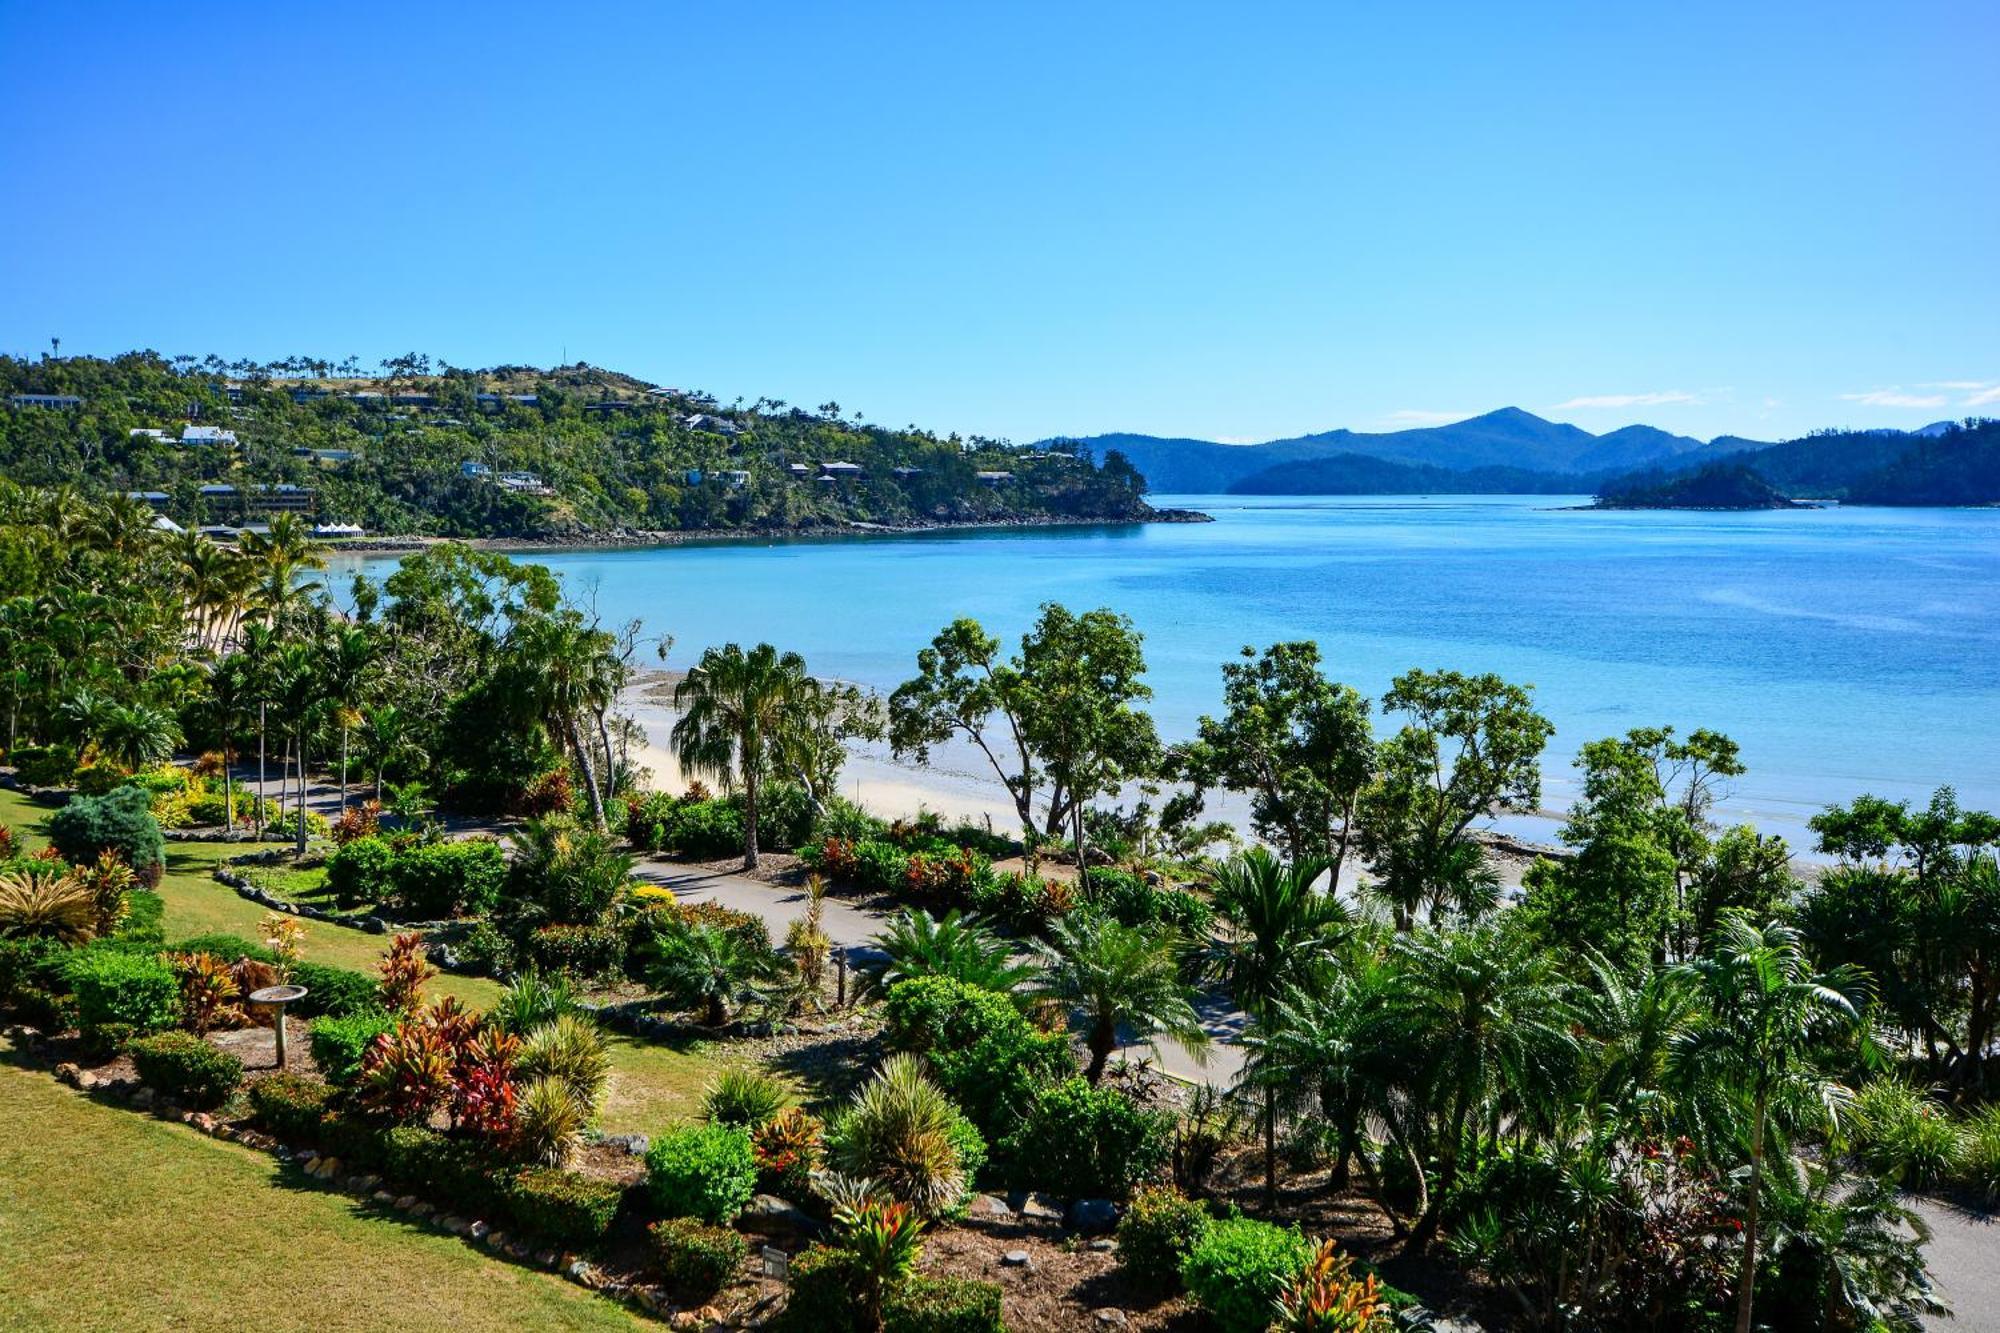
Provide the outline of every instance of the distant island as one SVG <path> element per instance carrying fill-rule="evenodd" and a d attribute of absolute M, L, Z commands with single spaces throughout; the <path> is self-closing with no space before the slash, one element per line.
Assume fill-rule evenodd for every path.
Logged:
<path fill-rule="evenodd" d="M 1743 463 L 1711 463 L 1692 473 L 1664 477 L 1654 473 L 1610 485 L 1597 499 L 1595 508 L 1619 509 L 1775 510 L 1812 507 L 1789 498 Z"/>
<path fill-rule="evenodd" d="M 1773 444 L 1730 435 L 1704 441 L 1637 424 L 1599 435 L 1513 407 L 1447 425 L 1379 434 L 1339 430 L 1251 445 L 1125 434 L 1098 435 L 1070 442 L 1071 447 L 1118 451 L 1146 476 L 1154 492 L 1265 495 L 1444 494 L 1564 494 L 1601 496 L 1616 507 L 1632 507 L 1644 493 L 1646 507 L 1780 508 L 1779 501 L 1834 501 L 1851 504 L 1951 506 L 2000 504 L 2000 421 L 1937 422 L 1918 430 L 1827 431 Z"/>
<path fill-rule="evenodd" d="M 1149 506 L 1141 473 L 1115 450 L 1014 446 L 1004 441 L 877 426 L 831 402 L 809 410 L 772 399 L 724 404 L 697 390 L 665 387 L 587 365 L 455 369 L 418 354 L 393 358 L 367 374 L 358 363 L 296 357 L 268 364 L 139 352 L 113 357 L 0 358 L 0 476 L 27 486 L 67 485 L 132 495 L 180 527 L 248 525 L 280 512 L 299 513 L 329 536 L 478 538 L 531 543 L 658 540 L 680 535 L 1201 519 Z"/>

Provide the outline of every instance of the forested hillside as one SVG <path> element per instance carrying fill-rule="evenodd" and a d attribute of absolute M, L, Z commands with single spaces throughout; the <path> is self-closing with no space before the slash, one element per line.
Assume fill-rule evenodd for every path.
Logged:
<path fill-rule="evenodd" d="M 798 530 L 849 525 L 1147 518 L 1143 478 L 1115 453 L 1098 465 L 1089 456 L 861 423 L 830 403 L 810 411 L 767 399 L 729 405 L 587 366 L 455 370 L 414 354 L 383 363 L 380 374 L 305 357 L 268 365 L 137 352 L 115 357 L 0 358 L 0 474 L 25 485 L 78 484 L 97 491 L 156 491 L 156 505 L 181 523 L 238 521 L 270 498 L 284 496 L 317 521 L 359 524 L 370 533 L 562 539 L 633 531 Z M 197 442 L 208 431 L 226 432 L 233 440 Z M 303 487 L 311 496 L 262 488 Z"/>
<path fill-rule="evenodd" d="M 1796 499 L 1828 499 L 1857 504 L 1910 505 L 1984 505 L 2000 503 L 2000 420 L 1986 419 L 1944 425 L 1913 433 L 1890 431 L 1831 431 L 1735 454 L 1731 460 L 1783 495 Z M 1670 478 L 1691 478 L 1693 469 L 1666 469 L 1607 481 L 1599 490 L 1604 495 L 1657 488 Z"/>

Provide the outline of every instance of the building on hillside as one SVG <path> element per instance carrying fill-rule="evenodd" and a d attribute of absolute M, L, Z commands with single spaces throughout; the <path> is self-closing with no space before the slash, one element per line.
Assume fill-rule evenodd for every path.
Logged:
<path fill-rule="evenodd" d="M 429 393 L 419 392 L 397 392 L 391 398 L 391 405 L 399 407 L 435 407 L 435 396 Z"/>
<path fill-rule="evenodd" d="M 183 428 L 178 442 L 184 447 L 236 447 L 239 439 L 232 430 L 215 426 L 190 425 Z"/>
<path fill-rule="evenodd" d="M 489 465 L 482 462 L 468 460 L 461 463 L 459 470 L 462 477 L 472 480 L 480 480 L 490 477 L 492 469 Z"/>
<path fill-rule="evenodd" d="M 606 399 L 585 403 L 584 410 L 587 414 L 606 415 L 636 411 L 639 404 L 622 400 Z"/>
<path fill-rule="evenodd" d="M 716 473 L 718 481 L 722 484 L 733 489 L 740 489 L 745 487 L 750 483 L 751 474 L 745 470 L 727 470 Z"/>
<path fill-rule="evenodd" d="M 998 487 L 1011 483 L 1014 479 L 1014 474 L 1008 471 L 982 471 L 975 472 L 975 480 L 981 485 L 989 487 Z"/>
<path fill-rule="evenodd" d="M 820 479 L 838 481 L 857 480 L 865 477 L 865 470 L 861 465 L 845 461 L 833 461 L 820 463 Z"/>
<path fill-rule="evenodd" d="M 164 429 L 156 428 L 133 428 L 128 431 L 128 438 L 135 439 L 141 438 L 163 443 L 169 442 L 171 438 Z"/>
<path fill-rule="evenodd" d="M 787 471 L 794 479 L 805 479 L 813 476 L 813 469 L 804 463 L 792 463 L 787 465 Z"/>
<path fill-rule="evenodd" d="M 126 492 L 127 498 L 142 502 L 157 512 L 165 510 L 171 499 L 168 493 L 163 491 L 145 491 L 135 490 Z"/>
<path fill-rule="evenodd" d="M 923 474 L 924 468 L 912 466 L 899 466 L 892 469 L 892 474 L 898 481 L 907 481 Z"/>
<path fill-rule="evenodd" d="M 503 489 L 518 493 L 538 495 L 550 495 L 554 493 L 537 474 L 522 471 L 500 473 L 496 478 L 497 482 Z"/>
<path fill-rule="evenodd" d="M 353 462 L 357 456 L 354 450 L 346 449 L 316 449 L 301 447 L 292 450 L 296 457 L 309 458 L 323 465 L 333 466 Z"/>
<path fill-rule="evenodd" d="M 691 468 L 684 471 L 683 475 L 684 483 L 689 486 L 700 486 L 704 478 L 704 471 L 699 468 Z"/>
<path fill-rule="evenodd" d="M 178 535 L 183 533 L 185 529 L 164 513 L 155 513 L 150 526 L 155 530 L 164 532 L 170 535 Z"/>
<path fill-rule="evenodd" d="M 72 395 L 26 393 L 10 395 L 9 402 L 12 407 L 18 408 L 38 407 L 52 409 L 74 409 L 81 406 L 82 398 Z"/>
<path fill-rule="evenodd" d="M 245 513 L 311 513 L 315 504 L 315 491 L 289 483 L 241 487 L 226 483 L 214 483 L 200 487 L 199 495 L 210 505 L 223 508 L 234 507 Z"/>
<path fill-rule="evenodd" d="M 701 432 L 717 434 L 732 438 L 742 434 L 743 428 L 732 420 L 714 414 L 698 413 L 684 418 L 683 423 L 688 429 Z"/>

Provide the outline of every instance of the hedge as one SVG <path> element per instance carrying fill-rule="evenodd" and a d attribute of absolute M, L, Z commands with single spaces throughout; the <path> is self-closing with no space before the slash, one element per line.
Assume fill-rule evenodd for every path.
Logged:
<path fill-rule="evenodd" d="M 518 1227 L 563 1247 L 586 1247 L 598 1243 L 609 1230 L 625 1195 L 617 1183 L 554 1167 L 536 1167 L 519 1172 L 506 1187 L 508 1210 Z"/>
<path fill-rule="evenodd" d="M 98 946 L 73 953 L 63 965 L 63 978 L 75 994 L 80 1024 L 89 1028 L 122 1023 L 141 1033 L 161 1031 L 176 1026 L 180 1012 L 180 985 L 173 968 L 154 955 Z"/>
<path fill-rule="evenodd" d="M 165 1032 L 134 1040 L 127 1046 L 142 1081 L 173 1101 L 202 1109 L 222 1104 L 242 1082 L 243 1067 L 239 1059 L 189 1032 Z"/>
<path fill-rule="evenodd" d="M 742 1129 L 707 1124 L 675 1128 L 655 1139 L 646 1155 L 649 1191 L 658 1207 L 668 1216 L 690 1216 L 718 1225 L 728 1223 L 750 1202 L 755 1190 L 756 1168 L 750 1136 Z"/>
<path fill-rule="evenodd" d="M 655 1260 L 661 1279 L 677 1302 L 700 1304 L 714 1296 L 740 1268 L 749 1251 L 743 1235 L 730 1228 L 708 1224 L 694 1218 L 682 1217 L 659 1221 L 650 1228 Z"/>
<path fill-rule="evenodd" d="M 296 1143 L 317 1142 L 333 1089 L 325 1083 L 297 1074 L 281 1072 L 264 1076 L 250 1083 L 247 1092 L 254 1118 L 264 1129 L 282 1139 Z"/>

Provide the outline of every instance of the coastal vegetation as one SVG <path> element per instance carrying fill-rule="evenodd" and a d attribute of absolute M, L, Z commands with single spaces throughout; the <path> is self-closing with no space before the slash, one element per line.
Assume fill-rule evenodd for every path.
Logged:
<path fill-rule="evenodd" d="M 1374 698 L 1334 678 L 1312 642 L 1254 646 L 1219 670 L 1220 706 L 1183 741 L 1161 735 L 1148 711 L 1143 636 L 1120 614 L 1049 604 L 1012 645 L 968 617 L 943 627 L 885 703 L 825 682 L 776 644 L 714 648 L 676 689 L 685 788 L 653 791 L 620 699 L 645 646 L 638 627 L 602 624 L 543 568 L 448 542 L 356 583 L 342 613 L 309 574 L 323 553 L 291 519 L 236 548 L 161 530 L 129 499 L 0 486 L 0 674 L 12 791 L 0 792 L 0 1004 L 14 1028 L 5 1092 L 35 1127 L 0 1153 L 0 1183 L 36 1203 L 36 1255 L 105 1250 L 82 1162 L 167 1236 L 201 1224 L 237 1236 L 230 1197 L 296 1231 L 321 1294 L 343 1290 L 340 1263 L 489 1294 L 467 1318 L 597 1322 L 610 1306 L 493 1278 L 484 1257 L 356 1215 L 370 1208 L 565 1274 L 652 1312 L 803 1329 L 980 1330 L 1190 1322 L 1230 1331 L 1421 1328 L 1426 1301 L 1523 1330 L 1917 1329 L 1937 1307 L 1916 1191 L 1978 1203 L 2000 1187 L 1993 1045 L 2000 1016 L 2000 821 L 1941 790 L 1923 806 L 1862 795 L 1811 822 L 1825 871 L 1805 878 L 1782 841 L 1721 822 L 1722 797 L 1747 765 L 1729 736 L 1659 724 L 1587 742 L 1559 851 L 1535 860 L 1511 905 L 1480 829 L 1493 814 L 1536 808 L 1551 727 L 1530 687 L 1494 675 L 1411 668 Z M 1019 827 L 882 819 L 837 795 L 847 744 L 867 734 L 916 759 L 955 739 L 984 753 Z M 663 855 L 743 865 L 738 909 L 651 883 Z M 293 983 L 291 1068 L 277 1071 L 272 1018 L 252 993 Z M 0 1267 L 8 1314 L 43 1310 L 32 1275 Z M 1219 793 L 1248 803 L 1253 844 L 1204 815 Z M 115 1110 L 135 1098 L 235 1147 Z M 182 1273 L 160 1281 L 196 1322 L 215 1322 Z M 59 1095 L 31 1072 L 50 1063 L 105 1106 Z M 303 1163 L 272 1183 L 240 1144 Z M 339 1206 L 303 1181 L 331 1181 L 372 1203 Z"/>
<path fill-rule="evenodd" d="M 1101 458 L 871 424 L 833 402 L 809 410 L 770 399 L 722 404 L 699 392 L 664 388 L 593 367 L 461 369 L 410 353 L 366 370 L 354 359 L 288 358 L 270 364 L 134 352 L 115 357 L 0 358 L 0 475 L 27 486 L 72 484 L 98 494 L 142 491 L 183 527 L 259 520 L 275 507 L 377 534 L 568 540 L 662 532 L 793 531 L 849 526 L 1146 519 L 1143 478 L 1114 453 Z"/>

